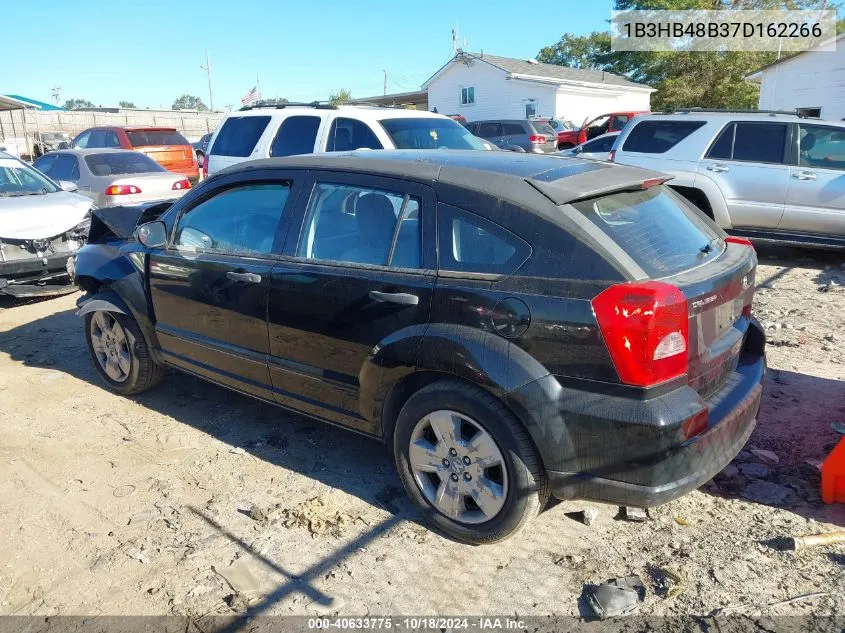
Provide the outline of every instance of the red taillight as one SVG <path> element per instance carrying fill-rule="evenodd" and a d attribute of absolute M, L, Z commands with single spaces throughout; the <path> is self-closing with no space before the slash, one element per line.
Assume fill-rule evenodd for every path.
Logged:
<path fill-rule="evenodd" d="M 600 329 L 618 374 L 623 383 L 636 386 L 647 387 L 684 375 L 688 368 L 688 338 L 689 318 L 686 298 L 677 287 L 662 282 L 623 283 L 609 287 L 592 300 L 593 309 Z"/>
<path fill-rule="evenodd" d="M 546 137 L 543 135 L 538 135 L 534 134 L 529 136 L 529 141 L 534 144 L 545 144 L 546 142 Z"/>
<path fill-rule="evenodd" d="M 727 243 L 730 243 L 747 246 L 754 248 L 753 243 L 748 239 L 743 237 L 735 236 L 727 236 L 724 241 Z"/>
<path fill-rule="evenodd" d="M 203 157 L 202 171 L 203 179 L 208 178 L 208 166 L 209 158 L 207 155 Z"/>
<path fill-rule="evenodd" d="M 615 162 L 615 156 L 616 152 L 615 150 L 611 150 L 608 155 L 607 162 L 611 162 L 611 163 Z"/>
<path fill-rule="evenodd" d="M 105 195 L 111 196 L 122 195 L 128 195 L 141 193 L 141 189 L 134 185 L 112 185 L 107 187 L 105 191 Z"/>
<path fill-rule="evenodd" d="M 189 189 L 191 186 L 189 179 L 183 179 L 173 184 L 172 190 L 182 190 Z"/>

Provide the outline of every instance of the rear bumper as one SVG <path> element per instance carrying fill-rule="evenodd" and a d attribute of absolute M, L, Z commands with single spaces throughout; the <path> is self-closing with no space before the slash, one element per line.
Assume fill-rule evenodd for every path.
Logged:
<path fill-rule="evenodd" d="M 193 164 L 192 166 L 188 167 L 167 167 L 167 170 L 172 173 L 176 173 L 181 175 L 193 181 L 199 179 L 199 168 L 197 164 Z"/>
<path fill-rule="evenodd" d="M 509 403 L 526 424 L 543 459 L 553 494 L 560 499 L 583 498 L 623 505 L 649 507 L 670 501 L 702 485 L 725 467 L 741 449 L 752 433 L 760 403 L 765 372 L 764 337 L 759 324 L 752 322 L 737 368 L 726 380 L 722 388 L 705 401 L 690 387 L 684 386 L 649 400 L 580 391 L 562 386 L 554 376 L 548 376 L 508 395 Z M 683 440 L 682 423 L 704 409 L 708 409 L 708 426 L 705 432 L 687 440 Z"/>

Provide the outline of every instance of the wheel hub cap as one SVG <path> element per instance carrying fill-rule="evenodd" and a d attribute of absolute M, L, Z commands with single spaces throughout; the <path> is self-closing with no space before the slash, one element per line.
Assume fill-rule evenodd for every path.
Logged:
<path fill-rule="evenodd" d="M 426 499 L 441 513 L 460 523 L 475 524 L 489 521 L 499 513 L 504 505 L 508 491 L 507 471 L 502 453 L 489 433 L 476 422 L 464 414 L 447 410 L 438 410 L 427 415 L 417 423 L 412 434 L 409 450 L 409 460 L 414 479 Z"/>
<path fill-rule="evenodd" d="M 128 339 L 122 327 L 112 315 L 107 312 L 95 312 L 92 319 L 89 333 L 95 357 L 101 368 L 108 377 L 116 382 L 123 382 L 128 378 L 131 368 L 131 359 Z"/>

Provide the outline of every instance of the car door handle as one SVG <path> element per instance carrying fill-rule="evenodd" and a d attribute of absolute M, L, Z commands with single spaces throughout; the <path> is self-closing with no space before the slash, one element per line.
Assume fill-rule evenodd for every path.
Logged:
<path fill-rule="evenodd" d="M 252 283 L 260 283 L 262 279 L 261 275 L 253 273 L 246 272 L 242 272 L 228 271 L 226 275 L 228 279 L 239 282 Z"/>
<path fill-rule="evenodd" d="M 724 165 L 720 165 L 710 165 L 706 167 L 707 170 L 718 173 L 723 173 L 729 171 L 729 167 Z"/>
<path fill-rule="evenodd" d="M 813 181 L 817 179 L 817 175 L 812 172 L 803 171 L 797 172 L 792 174 L 792 177 L 804 181 Z"/>
<path fill-rule="evenodd" d="M 417 305 L 419 302 L 419 296 L 407 293 L 392 293 L 376 291 L 371 291 L 368 296 L 373 300 L 379 302 L 388 302 L 403 305 Z"/>

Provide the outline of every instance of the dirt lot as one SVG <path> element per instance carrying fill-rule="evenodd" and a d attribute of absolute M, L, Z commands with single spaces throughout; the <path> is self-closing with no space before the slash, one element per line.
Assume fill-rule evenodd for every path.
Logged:
<path fill-rule="evenodd" d="M 0 302 L 0 535 L 0 614 L 217 614 L 245 608 L 246 600 L 265 614 L 309 614 L 335 610 L 342 614 L 579 614 L 586 608 L 581 596 L 584 585 L 631 573 L 640 574 L 648 588 L 643 614 L 707 614 L 720 607 L 745 603 L 763 604 L 815 591 L 831 594 L 765 610 L 768 614 L 845 614 L 845 546 L 822 547 L 797 553 L 783 551 L 783 537 L 839 529 L 845 526 L 845 505 L 823 506 L 819 500 L 819 474 L 815 467 L 840 437 L 830 425 L 845 422 L 845 265 L 841 256 L 770 248 L 762 251 L 755 312 L 768 329 L 770 369 L 758 426 L 747 448 L 773 450 L 779 462 L 747 452 L 705 488 L 652 511 L 645 524 L 623 520 L 614 507 L 578 502 L 561 503 L 547 510 L 519 536 L 499 545 L 478 548 L 457 544 L 426 529 L 406 500 L 386 451 L 376 442 L 299 417 L 173 371 L 158 390 L 133 400 L 111 395 L 98 385 L 74 310 L 75 295 L 43 302 Z M 586 508 L 598 509 L 598 519 L 589 528 L 568 514 Z M 673 572 L 683 579 L 677 592 Z"/>

